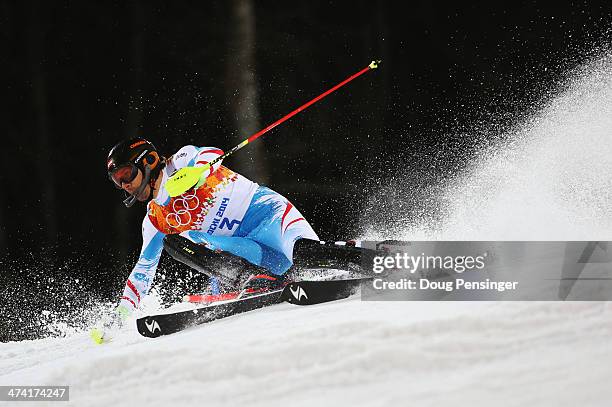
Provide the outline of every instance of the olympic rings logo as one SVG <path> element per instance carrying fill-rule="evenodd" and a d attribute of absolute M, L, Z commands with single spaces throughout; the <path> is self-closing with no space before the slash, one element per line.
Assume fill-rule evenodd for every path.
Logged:
<path fill-rule="evenodd" d="M 179 199 L 175 199 L 172 204 L 173 212 L 167 214 L 165 219 L 168 225 L 174 228 L 191 224 L 192 218 L 190 211 L 197 209 L 200 205 L 200 200 L 195 193 L 192 194 L 182 194 Z"/>

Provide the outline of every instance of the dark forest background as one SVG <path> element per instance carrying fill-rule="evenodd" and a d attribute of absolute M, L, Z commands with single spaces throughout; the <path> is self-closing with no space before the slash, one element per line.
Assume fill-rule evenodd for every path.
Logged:
<path fill-rule="evenodd" d="M 472 135 L 479 125 L 502 130 L 546 98 L 565 73 L 611 41 L 612 6 L 609 1 L 542 2 L 534 1 L 457 2 L 453 1 L 320 1 L 289 3 L 247 0 L 214 2 L 94 1 L 0 1 L 3 95 L 0 173 L 0 314 L 0 340 L 39 336 L 40 310 L 69 314 L 92 303 L 116 298 L 141 247 L 140 226 L 145 206 L 127 209 L 105 173 L 105 158 L 111 146 L 124 137 L 142 136 L 152 141 L 163 153 L 171 154 L 185 144 L 229 148 L 378 58 L 383 60 L 380 69 L 362 77 L 277 128 L 227 161 L 226 165 L 285 195 L 299 207 L 322 238 L 345 239 L 359 236 L 368 199 L 390 176 L 415 172 L 435 174 L 459 170 L 466 156 L 488 140 Z M 195 279 L 185 279 L 186 271 L 164 258 L 159 271 L 167 277 L 164 285 L 192 289 Z"/>

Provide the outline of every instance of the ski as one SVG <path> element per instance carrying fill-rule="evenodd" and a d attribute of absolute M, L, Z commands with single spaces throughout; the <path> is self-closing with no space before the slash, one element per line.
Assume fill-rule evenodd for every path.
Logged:
<path fill-rule="evenodd" d="M 312 305 L 346 298 L 353 294 L 361 285 L 361 283 L 372 279 L 368 278 L 360 278 L 337 280 L 307 281 L 293 282 L 288 284 L 284 289 L 282 295 L 282 300 L 295 305 Z"/>
<path fill-rule="evenodd" d="M 355 292 L 362 282 L 369 280 L 370 277 L 344 280 L 302 281 L 290 283 L 283 288 L 255 294 L 242 298 L 232 300 L 219 304 L 214 304 L 186 311 L 142 317 L 137 320 L 137 330 L 143 336 L 153 338 L 178 332 L 190 327 L 280 303 L 285 301 L 297 305 L 312 305 L 346 298 Z"/>

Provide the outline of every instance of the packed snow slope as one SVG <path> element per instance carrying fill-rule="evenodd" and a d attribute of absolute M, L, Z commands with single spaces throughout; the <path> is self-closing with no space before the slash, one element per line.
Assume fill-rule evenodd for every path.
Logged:
<path fill-rule="evenodd" d="M 117 334 L 113 342 L 103 346 L 92 345 L 86 333 L 71 333 L 68 337 L 0 344 L 0 385 L 69 385 L 72 406 L 201 406 L 341 405 L 370 406 L 406 405 L 437 406 L 451 403 L 456 406 L 608 405 L 612 392 L 608 377 L 612 370 L 612 304 L 603 302 L 365 302 L 355 298 L 303 308 L 284 304 L 215 322 L 164 338 L 144 339 L 137 334 L 134 326 Z M 437 202 L 436 223 L 425 217 L 386 227 L 384 234 L 376 219 L 369 219 L 371 230 L 363 238 L 518 240 L 612 240 L 612 56 L 607 55 L 582 68 L 550 102 L 495 148 L 484 150 L 471 168 L 443 188 L 432 202 Z M 401 196 L 383 192 L 377 199 L 391 208 L 401 203 Z"/>
<path fill-rule="evenodd" d="M 256 406 L 285 405 L 298 406 L 379 405 L 438 405 L 452 401 L 453 405 L 481 405 L 483 400 L 505 406 L 545 405 L 605 405 L 612 395 L 607 379 L 612 361 L 612 325 L 609 321 L 611 306 L 607 303 L 508 303 L 364 302 L 354 299 L 302 308 L 285 304 L 221 321 L 156 340 L 146 340 L 133 331 L 123 334 L 108 346 L 94 346 L 85 335 L 1 345 L 0 361 L 1 369 L 0 384 L 59 384 L 71 386 L 71 406 L 201 406 Z"/>

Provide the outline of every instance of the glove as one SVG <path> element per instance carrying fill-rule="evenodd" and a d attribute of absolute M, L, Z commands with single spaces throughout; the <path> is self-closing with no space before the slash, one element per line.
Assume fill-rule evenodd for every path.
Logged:
<path fill-rule="evenodd" d="M 94 327 L 90 332 L 91 339 L 97 344 L 102 344 L 110 342 L 112 339 L 110 332 L 117 329 L 120 329 L 131 314 L 130 310 L 124 305 L 119 305 L 115 310 L 108 320 L 102 323 L 102 327 Z"/>
<path fill-rule="evenodd" d="M 115 310 L 116 314 L 118 315 L 121 322 L 121 327 L 126 320 L 130 317 L 131 313 L 131 311 L 124 305 L 119 305 Z"/>

